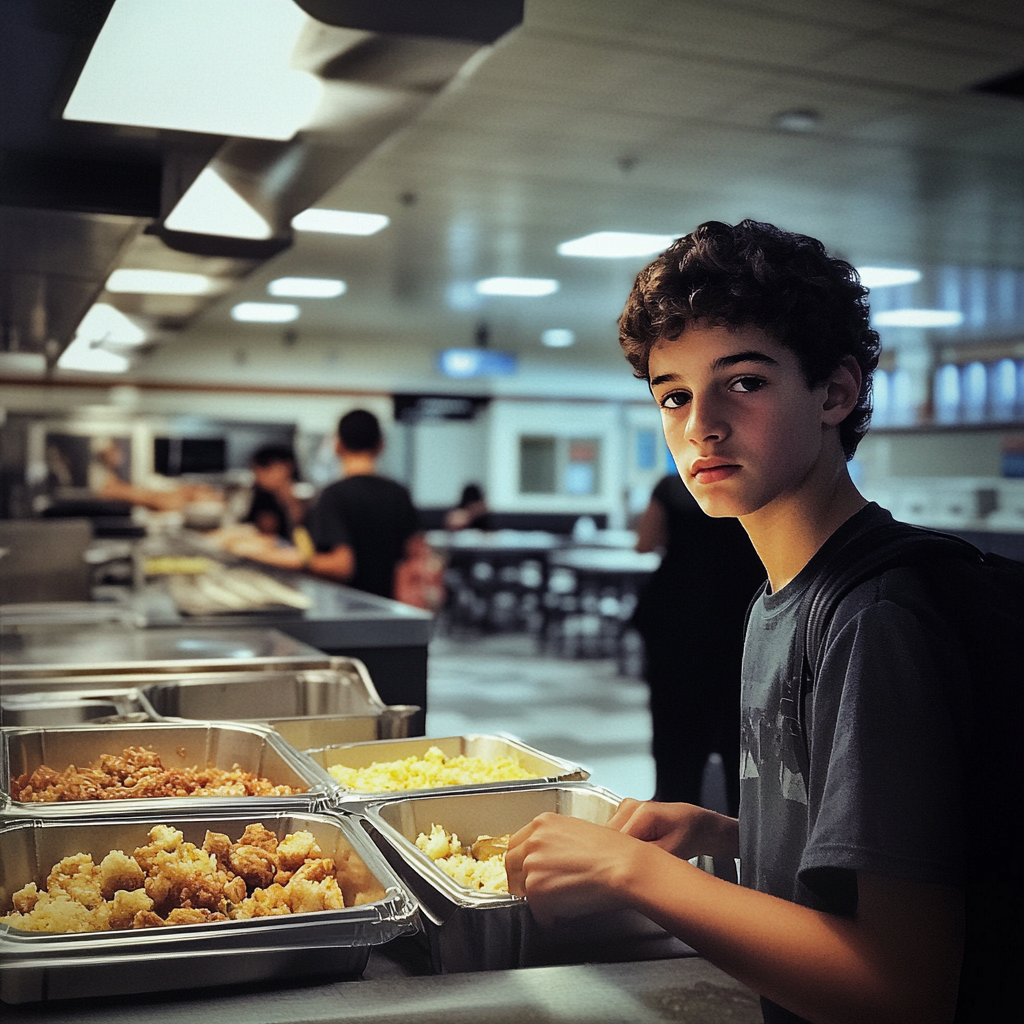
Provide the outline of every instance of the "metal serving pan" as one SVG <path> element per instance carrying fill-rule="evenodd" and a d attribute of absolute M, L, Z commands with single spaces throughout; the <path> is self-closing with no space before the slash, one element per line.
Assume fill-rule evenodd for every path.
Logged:
<path fill-rule="evenodd" d="M 0 1000 L 11 1003 L 140 993 L 326 974 L 353 975 L 364 970 L 371 947 L 416 929 L 416 906 L 394 873 L 354 819 L 340 815 L 279 811 L 270 813 L 256 809 L 216 814 L 113 817 L 99 816 L 67 822 L 25 818 L 0 822 L 0 913 L 10 913 L 13 893 L 32 880 L 43 887 L 50 868 L 62 858 L 81 852 L 91 853 L 96 862 L 110 850 L 130 851 L 148 842 L 148 830 L 157 823 L 180 828 L 186 840 L 201 846 L 207 829 L 225 833 L 235 841 L 250 822 L 260 822 L 280 838 L 301 829 L 311 831 L 326 855 L 338 860 L 354 850 L 385 890 L 383 900 L 343 909 L 233 921 L 121 931 L 68 934 L 33 933 L 0 924 Z"/>
<path fill-rule="evenodd" d="M 121 676 L 134 673 L 169 674 L 267 669 L 290 670 L 325 667 L 331 662 L 327 655 L 274 629 L 202 628 L 133 629 L 115 625 L 98 625 L 90 627 L 38 627 L 24 632 L 16 628 L 0 632 L 0 664 L 5 685 L 12 681 L 34 678 L 55 678 L 87 680 L 93 686 L 92 677 Z"/>
<path fill-rule="evenodd" d="M 254 807 L 250 814 L 261 813 L 262 808 L 308 808 L 326 806 L 333 792 L 333 781 L 319 767 L 293 749 L 269 728 L 242 723 L 218 722 L 165 722 L 141 724 L 50 728 L 5 729 L 1 737 L 5 807 L 34 816 L 66 818 L 97 813 L 99 805 L 109 814 L 153 813 L 154 803 L 188 813 L 198 802 L 219 809 L 239 806 L 239 800 Z M 302 793 L 290 796 L 244 797 L 179 797 L 135 798 L 109 801 L 25 802 L 11 799 L 11 780 L 44 764 L 59 771 L 74 763 L 79 767 L 92 763 L 104 754 L 120 754 L 127 746 L 144 746 L 157 752 L 165 766 L 231 768 L 235 765 L 269 779 L 276 784 L 302 788 Z"/>
<path fill-rule="evenodd" d="M 380 848 L 419 901 L 434 969 L 440 973 L 503 969 L 565 963 L 639 960 L 695 955 L 692 949 L 634 911 L 603 912 L 586 916 L 554 928 L 541 928 L 534 920 L 524 899 L 503 894 L 469 890 L 455 882 L 415 846 L 415 838 L 437 824 L 458 835 L 465 846 L 484 834 L 496 836 L 514 832 L 544 811 L 566 814 L 600 824 L 608 820 L 621 799 L 611 792 L 587 783 L 566 783 L 487 792 L 438 793 L 371 803 L 362 811 Z"/>
<path fill-rule="evenodd" d="M 374 762 L 386 762 L 412 757 L 422 757 L 430 746 L 439 748 L 446 757 L 461 755 L 491 759 L 512 757 L 525 769 L 534 773 L 535 779 L 445 786 L 442 791 L 491 791 L 546 782 L 584 781 L 590 774 L 582 767 L 530 747 L 512 736 L 500 735 L 468 734 L 448 737 L 399 739 L 376 742 L 336 744 L 314 749 L 304 749 L 304 753 L 326 770 L 332 765 L 339 764 L 354 768 L 366 768 Z M 343 788 L 332 778 L 335 786 L 339 786 L 340 800 L 345 803 L 379 799 L 383 794 L 379 791 L 357 791 Z M 438 790 L 409 789 L 402 793 L 423 793 Z"/>
<path fill-rule="evenodd" d="M 296 748 L 408 735 L 409 719 L 420 709 L 412 705 L 384 705 L 363 662 L 351 657 L 332 657 L 327 668 L 288 672 L 217 673 L 151 681 L 140 689 L 160 717 L 255 722 L 270 725 Z"/>
<path fill-rule="evenodd" d="M 109 724 L 115 722 L 145 722 L 155 720 L 153 710 L 139 691 L 133 688 L 122 689 L 101 688 L 94 690 L 18 692 L 0 695 L 0 722 L 4 727 L 63 726 L 82 724 Z"/>

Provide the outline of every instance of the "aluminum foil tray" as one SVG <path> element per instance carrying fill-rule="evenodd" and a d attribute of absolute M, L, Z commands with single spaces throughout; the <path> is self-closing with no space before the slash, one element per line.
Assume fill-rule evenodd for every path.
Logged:
<path fill-rule="evenodd" d="M 153 813 L 154 803 L 188 813 L 198 804 L 218 808 L 252 806 L 251 814 L 260 813 L 262 808 L 310 808 L 327 806 L 333 792 L 333 781 L 320 767 L 298 753 L 268 727 L 226 722 L 166 722 L 142 724 L 52 728 L 5 729 L 0 737 L 5 809 L 37 816 L 65 818 L 98 813 L 99 806 L 108 814 Z M 276 784 L 303 788 L 304 792 L 290 796 L 247 797 L 167 797 L 96 801 L 22 802 L 11 799 L 11 780 L 44 764 L 59 771 L 72 764 L 83 767 L 105 754 L 120 754 L 127 746 L 144 746 L 156 751 L 165 766 L 231 768 L 235 765 L 269 779 Z"/>
<path fill-rule="evenodd" d="M 156 720 L 153 710 L 138 689 L 99 688 L 68 691 L 26 691 L 0 695 L 0 722 L 5 727 L 47 727 L 92 724 L 98 725 L 119 722 L 139 723 Z"/>
<path fill-rule="evenodd" d="M 120 817 L 98 816 L 68 822 L 25 818 L 0 822 L 0 909 L 10 912 L 12 894 L 31 880 L 43 885 L 49 870 L 61 858 L 80 852 L 91 853 L 96 861 L 112 849 L 131 850 L 144 843 L 153 824 L 169 824 L 183 831 L 186 840 L 201 845 L 207 829 L 222 832 L 237 840 L 248 823 L 260 821 L 280 838 L 301 828 L 313 833 L 326 855 L 336 858 L 354 849 L 386 891 L 383 900 L 338 910 L 236 921 L 81 934 L 32 933 L 0 924 L 0 999 L 9 1003 L 142 993 L 318 975 L 354 975 L 364 970 L 371 947 L 417 929 L 416 906 L 397 877 L 354 819 L 340 815 L 278 811 L 267 813 L 255 809 L 242 812 Z"/>
<path fill-rule="evenodd" d="M 301 748 L 333 743 L 408 735 L 409 720 L 420 708 L 410 705 L 384 705 L 363 662 L 353 658 L 333 657 L 328 668 L 283 673 L 267 671 L 207 674 L 151 681 L 140 689 L 160 717 L 255 722 L 272 726 L 292 745 Z"/>
<path fill-rule="evenodd" d="M 456 883 L 415 846 L 415 838 L 437 824 L 456 834 L 466 846 L 483 834 L 497 836 L 514 832 L 544 811 L 567 814 L 600 824 L 608 820 L 621 799 L 610 792 L 587 783 L 566 783 L 487 792 L 435 793 L 370 803 L 362 811 L 381 850 L 419 901 L 433 966 L 438 973 L 504 969 L 565 963 L 626 961 L 695 955 L 692 949 L 634 911 L 603 912 L 586 916 L 554 928 L 541 928 L 533 919 L 525 898 L 470 890 Z"/>
<path fill-rule="evenodd" d="M 491 759 L 512 757 L 524 768 L 535 773 L 536 779 L 459 785 L 443 787 L 442 792 L 492 791 L 550 782 L 584 781 L 590 774 L 582 767 L 532 748 L 512 736 L 468 734 L 460 736 L 433 738 L 419 737 L 408 739 L 330 745 L 315 749 L 304 749 L 304 753 L 325 770 L 332 765 L 339 764 L 354 768 L 366 768 L 374 762 L 386 762 L 412 757 L 422 757 L 430 746 L 438 747 L 446 757 L 461 755 Z M 343 789 L 332 777 L 342 803 L 359 803 L 380 798 L 383 794 L 379 791 Z M 416 789 L 402 793 L 424 793 L 438 790 Z"/>

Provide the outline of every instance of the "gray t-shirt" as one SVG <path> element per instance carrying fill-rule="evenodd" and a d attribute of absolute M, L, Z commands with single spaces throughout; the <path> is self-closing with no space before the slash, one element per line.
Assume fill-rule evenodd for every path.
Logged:
<path fill-rule="evenodd" d="M 741 876 L 744 885 L 815 909 L 848 916 L 856 911 L 856 871 L 923 882 L 964 885 L 966 844 L 964 814 L 964 709 L 967 673 L 964 653 L 910 569 L 892 569 L 858 587 L 841 602 L 826 636 L 821 670 L 804 700 L 803 716 L 809 753 L 809 773 L 805 779 L 797 753 L 800 734 L 781 702 L 785 678 L 796 671 L 796 629 L 802 602 L 817 572 L 843 545 L 867 529 L 892 519 L 888 512 L 871 503 L 837 530 L 796 578 L 776 594 L 762 594 L 753 607 L 747 630 L 743 669 L 740 825 Z M 800 1019 L 766 1001 L 765 1021 L 796 1021 Z"/>

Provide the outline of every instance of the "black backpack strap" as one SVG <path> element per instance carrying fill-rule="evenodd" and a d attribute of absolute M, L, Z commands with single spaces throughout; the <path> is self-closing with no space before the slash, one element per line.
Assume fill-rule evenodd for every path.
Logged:
<path fill-rule="evenodd" d="M 782 726 L 793 738 L 799 764 L 806 780 L 809 762 L 804 703 L 820 670 L 825 638 L 832 619 L 841 601 L 857 587 L 891 568 L 929 563 L 938 558 L 957 558 L 981 563 L 985 558 L 977 548 L 958 537 L 896 522 L 884 524 L 866 532 L 841 548 L 819 571 L 809 586 L 799 614 L 796 636 L 797 646 L 790 676 L 784 684 L 781 702 Z"/>

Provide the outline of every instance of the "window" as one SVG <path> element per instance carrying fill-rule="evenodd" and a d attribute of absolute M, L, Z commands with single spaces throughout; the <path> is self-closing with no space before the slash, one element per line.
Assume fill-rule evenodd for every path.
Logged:
<path fill-rule="evenodd" d="M 600 489 L 600 438 L 568 438 L 549 436 L 521 436 L 520 441 L 520 493 L 583 496 L 596 495 Z"/>

